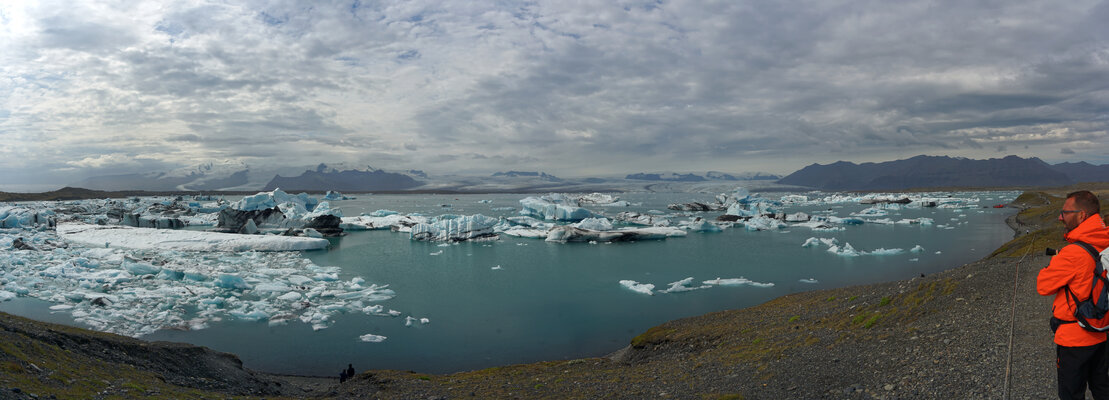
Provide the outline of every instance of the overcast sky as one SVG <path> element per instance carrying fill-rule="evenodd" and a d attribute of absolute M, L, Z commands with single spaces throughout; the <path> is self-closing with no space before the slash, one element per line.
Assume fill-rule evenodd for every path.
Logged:
<path fill-rule="evenodd" d="M 0 185 L 74 182 L 88 175 L 164 170 L 210 160 L 240 160 L 250 165 L 303 165 L 340 161 L 391 170 L 422 169 L 429 173 L 537 170 L 560 176 L 610 175 L 646 171 L 762 171 L 787 174 L 811 163 L 885 161 L 922 154 L 993 158 L 1012 154 L 1055 162 L 1083 160 L 1100 165 L 1109 162 L 1109 3 L 1092 1 L 569 1 L 489 2 L 437 1 L 249 2 L 197 1 L 0 1 Z"/>

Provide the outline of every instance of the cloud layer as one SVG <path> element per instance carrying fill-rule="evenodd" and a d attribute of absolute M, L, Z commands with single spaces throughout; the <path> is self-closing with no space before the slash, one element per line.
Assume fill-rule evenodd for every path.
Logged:
<path fill-rule="evenodd" d="M 1067 160 L 1109 161 L 1109 4 L 1089 1 L 921 2 L 868 1 L 722 2 L 679 1 L 551 2 L 310 2 L 284 1 L 233 3 L 192 0 L 165 2 L 0 2 L 0 168 L 8 182 L 49 180 L 68 183 L 83 175 L 168 168 L 215 159 L 239 159 L 253 165 L 305 165 L 336 160 L 384 168 L 447 171 L 541 170 L 564 175 L 598 175 L 663 169 L 790 172 L 812 162 L 888 160 L 926 153 L 984 158 L 1016 154 L 1055 162 Z"/>

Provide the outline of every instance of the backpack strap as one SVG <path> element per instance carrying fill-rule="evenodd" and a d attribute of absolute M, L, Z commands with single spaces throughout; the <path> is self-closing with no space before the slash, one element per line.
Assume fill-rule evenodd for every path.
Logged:
<path fill-rule="evenodd" d="M 1102 332 L 1109 330 L 1109 326 L 1100 328 L 1096 328 L 1089 325 L 1078 311 L 1079 305 L 1088 302 L 1092 304 L 1097 304 L 1099 308 L 1104 309 L 1109 302 L 1109 294 L 1105 288 L 1109 286 L 1109 279 L 1103 276 L 1104 270 L 1101 260 L 1101 254 L 1091 245 L 1081 241 L 1076 241 L 1072 243 L 1078 245 L 1084 249 L 1092 256 L 1095 263 L 1091 285 L 1091 293 L 1085 300 L 1079 301 L 1076 294 L 1070 290 L 1069 285 L 1065 287 L 1067 293 L 1070 300 L 1074 303 L 1076 322 L 1085 329 L 1089 331 Z M 1103 282 L 1103 288 L 1100 293 L 1096 292 L 1098 279 Z M 1098 296 L 1095 302 L 1094 296 Z"/>

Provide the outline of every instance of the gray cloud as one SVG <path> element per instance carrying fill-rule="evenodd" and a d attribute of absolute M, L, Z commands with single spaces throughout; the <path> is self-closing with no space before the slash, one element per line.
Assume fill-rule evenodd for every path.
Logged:
<path fill-rule="evenodd" d="M 1069 148 L 1062 148 L 1060 152 L 1062 154 L 1067 155 L 1071 155 L 1075 154 L 1075 151 Z"/>
<path fill-rule="evenodd" d="M 633 172 L 652 169 L 790 172 L 811 162 L 876 161 L 924 153 L 984 158 L 1008 150 L 1054 162 L 1070 159 L 1053 149 L 1079 143 L 1094 163 L 1108 163 L 1109 55 L 1109 5 L 1031 1 L 984 4 L 948 1 L 932 5 L 885 1 L 858 3 L 765 3 L 641 2 L 581 5 L 562 2 L 472 4 L 419 1 L 374 3 L 322 2 L 306 8 L 299 2 L 228 4 L 166 2 L 160 8 L 77 2 L 0 5 L 7 40 L 0 45 L 0 134 L 9 145 L 0 148 L 0 169 L 18 170 L 31 164 L 18 154 L 37 154 L 61 171 L 75 162 L 98 163 L 143 155 L 172 167 L 207 159 L 240 158 L 252 163 L 311 165 L 322 161 L 370 163 L 380 168 L 484 172 L 509 168 L 546 171 L 565 176 L 585 171 Z"/>

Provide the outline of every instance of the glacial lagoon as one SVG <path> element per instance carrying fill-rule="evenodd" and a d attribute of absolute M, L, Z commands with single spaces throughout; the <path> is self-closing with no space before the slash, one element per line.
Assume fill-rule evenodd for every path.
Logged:
<path fill-rule="evenodd" d="M 406 233 L 387 230 L 349 231 L 345 236 L 330 238 L 330 250 L 283 253 L 214 253 L 174 252 L 156 255 L 115 249 L 116 264 L 69 266 L 76 257 L 95 264 L 95 251 L 74 246 L 45 256 L 9 250 L 0 267 L 1 290 L 20 295 L 0 304 L 0 310 L 52 322 L 91 326 L 74 318 L 76 312 L 88 313 L 88 293 L 103 289 L 51 280 L 44 271 L 30 277 L 12 272 L 68 262 L 65 268 L 114 276 L 120 288 L 139 281 L 143 287 L 120 289 L 117 302 L 139 297 L 166 310 L 148 310 L 140 316 L 107 315 L 133 327 L 124 332 L 144 339 L 189 342 L 237 354 L 247 367 L 268 372 L 331 376 L 349 362 L 359 369 L 379 368 L 441 373 L 509 364 L 604 355 L 626 346 L 632 337 L 667 320 L 750 306 L 794 292 L 908 278 L 955 267 L 984 257 L 1014 235 L 1003 220 L 1015 210 L 991 206 L 1010 202 L 1020 192 L 953 192 L 904 195 L 932 200 L 938 207 L 925 207 L 920 204 L 860 204 L 860 195 L 821 193 L 764 193 L 759 196 L 775 202 L 786 195 L 805 195 L 808 201 L 789 201 L 774 205 L 777 212 L 849 219 L 818 229 L 787 221 L 765 230 L 749 230 L 741 223 L 718 232 L 693 231 L 663 240 L 567 243 L 501 235 L 498 240 L 452 243 L 415 241 Z M 448 195 L 354 195 L 354 199 L 330 201 L 346 217 L 382 210 L 432 217 L 445 214 L 511 217 L 519 215 L 524 194 Z M 588 210 L 610 218 L 621 212 L 637 212 L 676 224 L 698 216 L 713 220 L 725 211 L 691 212 L 667 210 L 668 203 L 713 203 L 716 193 L 619 193 L 626 206 L 583 205 Z M 182 321 L 153 331 L 142 330 L 142 318 L 174 322 L 173 312 L 183 312 Z M 176 291 L 190 302 L 185 305 L 153 303 L 148 299 Z M 186 275 L 199 265 L 211 273 L 190 286 Z M 16 229 L 4 229 L 5 245 L 21 233 Z M 112 330 L 112 324 L 89 317 L 85 320 L 102 322 L 101 330 Z M 256 274 L 265 268 L 272 282 Z M 290 277 L 304 277 L 302 289 Z M 248 277 L 239 288 L 238 275 Z"/>

